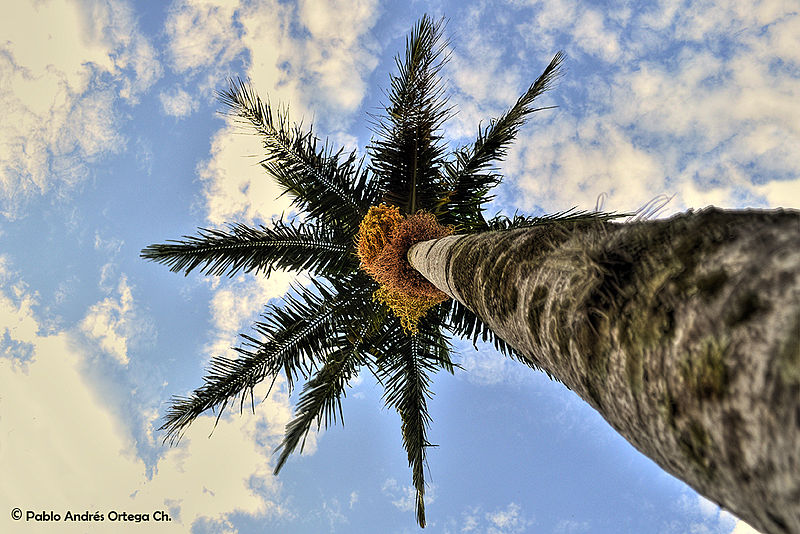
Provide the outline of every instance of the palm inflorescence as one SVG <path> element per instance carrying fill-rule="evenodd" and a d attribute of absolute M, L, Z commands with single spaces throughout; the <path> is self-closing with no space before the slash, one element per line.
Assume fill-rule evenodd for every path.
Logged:
<path fill-rule="evenodd" d="M 396 58 L 398 73 L 392 76 L 384 113 L 373 120 L 373 138 L 365 161 L 319 141 L 311 131 L 290 123 L 286 112 L 274 109 L 241 80 L 234 81 L 219 95 L 231 114 L 262 137 L 266 155 L 260 163 L 290 197 L 302 219 L 282 217 L 256 229 L 239 224 L 144 248 L 142 256 L 187 274 L 195 269 L 210 275 L 233 275 L 240 272 L 268 275 L 275 269 L 310 272 L 311 284 L 295 286 L 279 305 L 270 304 L 254 327 L 255 335 L 245 335 L 235 357 L 213 357 L 202 386 L 187 396 L 174 398 L 161 428 L 174 443 L 197 417 L 211 409 L 221 413 L 232 402 L 242 408 L 257 384 L 284 375 L 290 391 L 299 380 L 305 381 L 278 453 L 276 474 L 296 448 L 302 448 L 309 431 L 342 419 L 341 398 L 361 369 L 367 368 L 385 389 L 384 402 L 401 415 L 403 440 L 416 490 L 416 518 L 424 527 L 424 469 L 430 419 L 427 407 L 432 374 L 441 369 L 453 372 L 450 340 L 452 335 L 492 341 L 504 354 L 513 352 L 467 308 L 453 299 L 437 304 L 420 319 L 415 332 L 409 333 L 388 307 L 373 296 L 380 287 L 361 267 L 355 245 L 360 225 L 372 206 L 387 205 L 408 217 L 422 211 L 461 234 L 541 224 L 549 218 L 524 217 L 484 219 L 482 208 L 501 179 L 496 168 L 526 117 L 538 110 L 532 102 L 552 85 L 564 56 L 557 54 L 543 72 L 507 112 L 479 129 L 475 142 L 449 153 L 439 131 L 451 114 L 439 75 L 447 56 L 441 23 L 423 16 L 407 38 L 405 54 Z"/>

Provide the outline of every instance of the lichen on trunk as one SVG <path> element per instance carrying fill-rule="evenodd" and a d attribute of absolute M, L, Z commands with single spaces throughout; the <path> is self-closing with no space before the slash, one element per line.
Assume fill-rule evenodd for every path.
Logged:
<path fill-rule="evenodd" d="M 467 306 L 515 350 L 586 400 L 627 440 L 669 472 L 762 531 L 770 533 L 800 532 L 800 212 L 789 210 L 759 211 L 728 211 L 711 208 L 667 219 L 623 224 L 607 222 L 563 223 L 510 231 L 448 237 L 417 244 L 408 253 L 410 263 L 440 289 Z"/>

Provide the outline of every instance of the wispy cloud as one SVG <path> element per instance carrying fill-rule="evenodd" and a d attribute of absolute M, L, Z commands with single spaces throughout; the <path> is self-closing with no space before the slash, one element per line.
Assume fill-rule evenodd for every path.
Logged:
<path fill-rule="evenodd" d="M 392 504 L 399 510 L 405 512 L 413 512 L 415 509 L 416 490 L 410 485 L 403 486 L 393 478 L 389 478 L 383 482 L 381 489 L 382 493 L 390 499 Z M 426 489 L 425 501 L 427 506 L 436 501 L 436 485 L 429 485 Z"/>
<path fill-rule="evenodd" d="M 170 91 L 164 91 L 159 94 L 159 99 L 161 103 L 163 112 L 168 115 L 180 118 L 188 116 L 197 108 L 198 104 L 194 97 L 181 88 L 175 88 Z"/>
<path fill-rule="evenodd" d="M 132 289 L 125 274 L 120 275 L 118 282 L 114 288 L 109 287 L 107 277 L 110 270 L 108 265 L 103 268 L 101 279 L 101 288 L 108 296 L 90 307 L 80 324 L 81 331 L 91 339 L 95 340 L 103 351 L 112 357 L 121 365 L 126 366 L 129 362 L 129 351 L 132 345 L 146 338 L 152 341 L 154 329 L 152 324 L 141 316 L 134 302 Z"/>
<path fill-rule="evenodd" d="M 62 0 L 45 3 L 19 3 L 0 20 L 0 34 L 4 35 L 0 48 L 0 83 L 5 88 L 0 94 L 0 105 L 4 110 L 3 127 L 0 131 L 0 210 L 6 218 L 15 218 L 31 197 L 53 190 L 64 193 L 86 177 L 89 163 L 106 154 L 120 151 L 126 142 L 118 131 L 119 116 L 114 110 L 119 97 L 132 102 L 159 77 L 160 67 L 153 48 L 137 31 L 133 15 L 126 3 L 86 2 L 82 3 Z"/>
<path fill-rule="evenodd" d="M 456 528 L 456 532 L 465 533 L 510 534 L 516 534 L 528 531 L 528 528 L 534 524 L 533 518 L 527 516 L 520 505 L 512 501 L 504 508 L 497 508 L 488 512 L 482 511 L 480 507 L 475 507 L 463 514 L 460 522 Z"/>
<path fill-rule="evenodd" d="M 690 521 L 689 526 L 681 527 L 694 532 L 702 533 L 706 532 L 710 534 L 713 532 L 727 533 L 736 528 L 737 521 L 735 517 L 712 502 L 700 495 L 685 493 L 679 498 L 678 507 Z"/>
<path fill-rule="evenodd" d="M 280 297 L 287 292 L 296 276 L 282 271 L 275 271 L 269 278 L 240 275 L 231 280 L 211 279 L 211 283 L 215 290 L 209 305 L 212 319 L 212 337 L 206 351 L 211 356 L 228 353 L 231 347 L 239 344 L 239 332 L 249 331 L 253 320 L 257 318 L 257 313 L 271 300 Z"/>

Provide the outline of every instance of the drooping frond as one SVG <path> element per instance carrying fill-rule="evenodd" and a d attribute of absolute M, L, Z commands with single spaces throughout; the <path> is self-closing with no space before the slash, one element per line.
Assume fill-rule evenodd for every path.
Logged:
<path fill-rule="evenodd" d="M 375 287 L 368 278 L 358 273 L 344 283 L 334 283 L 332 290 L 316 280 L 312 281 L 312 289 L 303 287 L 295 288 L 293 292 L 285 296 L 280 304 L 270 304 L 253 327 L 260 338 L 242 335 L 246 342 L 245 346 L 235 349 L 246 358 L 268 357 L 275 374 L 282 372 L 291 391 L 296 380 L 308 377 L 325 359 L 327 353 L 335 348 L 330 341 L 338 330 L 350 328 L 373 308 L 370 298 L 371 292 Z"/>
<path fill-rule="evenodd" d="M 397 330 L 393 339 L 384 340 L 384 356 L 378 359 L 379 373 L 385 389 L 384 400 L 387 406 L 396 409 L 401 418 L 402 424 L 401 429 L 403 445 L 406 450 L 409 464 L 412 471 L 412 482 L 416 492 L 416 518 L 421 527 L 425 527 L 425 486 L 426 448 L 433 446 L 426 437 L 431 420 L 426 401 L 433 395 L 430 389 L 432 374 L 441 367 L 452 369 L 449 356 L 449 345 L 439 329 L 439 325 L 426 318 L 420 324 L 419 332 L 413 336 L 408 336 Z"/>
<path fill-rule="evenodd" d="M 197 236 L 184 236 L 182 240 L 171 240 L 166 243 L 150 245 L 141 252 L 141 257 L 166 265 L 174 272 L 183 272 L 187 275 L 197 267 L 205 275 L 234 275 L 241 271 L 269 276 L 274 269 L 284 269 L 293 271 L 308 270 L 312 273 L 333 276 L 351 272 L 357 264 L 352 252 L 352 240 L 326 225 L 299 224 L 287 223 L 282 220 L 273 221 L 272 227 L 251 228 L 241 224 L 230 225 L 228 230 L 200 229 Z"/>
<path fill-rule="evenodd" d="M 450 116 L 439 74 L 445 60 L 443 56 L 445 44 L 442 40 L 442 25 L 424 16 L 413 29 L 406 43 L 405 56 L 395 58 L 399 73 L 391 77 L 391 88 L 388 94 L 389 103 L 386 107 L 384 116 L 378 118 L 374 128 L 377 138 L 370 147 L 371 167 L 379 175 L 383 193 L 383 200 L 399 207 L 404 214 L 411 214 L 420 209 L 431 209 L 440 195 L 441 187 L 440 169 L 444 152 L 444 144 L 439 133 L 440 125 Z"/>
<path fill-rule="evenodd" d="M 261 321 L 253 326 L 263 339 L 242 335 L 247 342 L 245 346 L 236 348 L 240 356 L 233 358 L 219 356 L 212 359 L 202 386 L 186 397 L 174 397 L 160 429 L 166 431 L 165 440 L 177 442 L 186 428 L 199 416 L 210 409 L 216 409 L 220 416 L 230 401 L 240 398 L 240 411 L 248 394 L 252 397 L 255 386 L 266 379 L 274 380 L 280 372 L 284 373 L 290 389 L 297 377 L 307 378 L 331 350 L 328 342 L 340 326 L 349 324 L 363 313 L 364 305 L 369 303 L 369 293 L 363 281 L 334 289 L 313 283 L 315 291 L 300 286 L 284 298 L 283 306 L 269 305 Z"/>
<path fill-rule="evenodd" d="M 229 107 L 233 116 L 250 126 L 262 137 L 266 154 L 261 163 L 291 197 L 294 204 L 312 218 L 348 229 L 357 229 L 358 224 L 370 205 L 376 203 L 378 196 L 377 184 L 370 180 L 355 152 L 344 154 L 342 150 L 335 153 L 326 141 L 322 146 L 312 130 L 303 131 L 300 126 L 291 126 L 287 110 L 274 112 L 269 103 L 263 101 L 246 82 L 239 79 L 230 81 L 228 89 L 219 94 L 221 101 Z"/>
<path fill-rule="evenodd" d="M 361 353 L 357 342 L 346 335 L 339 334 L 330 342 L 338 348 L 330 353 L 321 369 L 305 384 L 295 407 L 295 417 L 287 424 L 285 437 L 276 452 L 280 451 L 274 470 L 277 475 L 292 452 L 299 446 L 302 451 L 308 433 L 316 422 L 317 430 L 322 426 L 326 428 L 338 420 L 343 422 L 341 400 L 350 381 L 357 375 L 359 367 L 365 363 L 365 358 Z"/>
<path fill-rule="evenodd" d="M 356 376 L 360 367 L 365 365 L 373 367 L 374 358 L 371 354 L 376 346 L 380 346 L 390 326 L 384 322 L 385 314 L 378 306 L 365 306 L 361 317 L 354 317 L 351 325 L 343 327 L 328 341 L 333 350 L 329 353 L 323 366 L 304 386 L 295 408 L 295 416 L 287 425 L 284 439 L 275 452 L 280 452 L 274 471 L 277 475 L 293 451 L 300 445 L 301 452 L 308 433 L 316 422 L 317 430 L 322 426 L 326 428 L 338 420 L 343 422 L 341 398 L 345 396 L 345 389 L 350 381 Z"/>
<path fill-rule="evenodd" d="M 482 213 L 482 205 L 490 200 L 489 191 L 501 181 L 501 176 L 496 171 L 494 164 L 501 161 L 505 157 L 507 149 L 530 114 L 546 108 L 537 108 L 533 106 L 535 99 L 551 87 L 560 74 L 560 67 L 565 57 L 560 51 L 553 58 L 541 75 L 530 86 L 511 108 L 498 118 L 492 120 L 488 126 L 479 130 L 476 141 L 470 146 L 466 146 L 455 152 L 455 160 L 445 165 L 445 174 L 449 190 L 440 202 L 446 203 L 446 211 L 442 217 L 443 224 L 460 224 L 459 230 L 470 231 L 480 231 L 486 228 Z"/>

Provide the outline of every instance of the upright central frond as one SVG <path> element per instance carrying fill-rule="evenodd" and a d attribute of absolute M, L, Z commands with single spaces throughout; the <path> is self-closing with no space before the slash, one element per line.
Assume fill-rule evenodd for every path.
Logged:
<path fill-rule="evenodd" d="M 438 130 L 449 114 L 439 74 L 446 58 L 442 58 L 446 44 L 442 40 L 441 27 L 425 15 L 412 31 L 407 41 L 405 58 L 396 57 L 399 74 L 391 77 L 391 86 L 386 114 L 377 121 L 375 131 L 378 137 L 370 147 L 371 165 L 380 178 L 384 194 L 384 200 L 399 207 L 403 213 L 410 214 L 420 209 L 431 210 L 441 192 L 440 169 L 445 148 Z"/>

